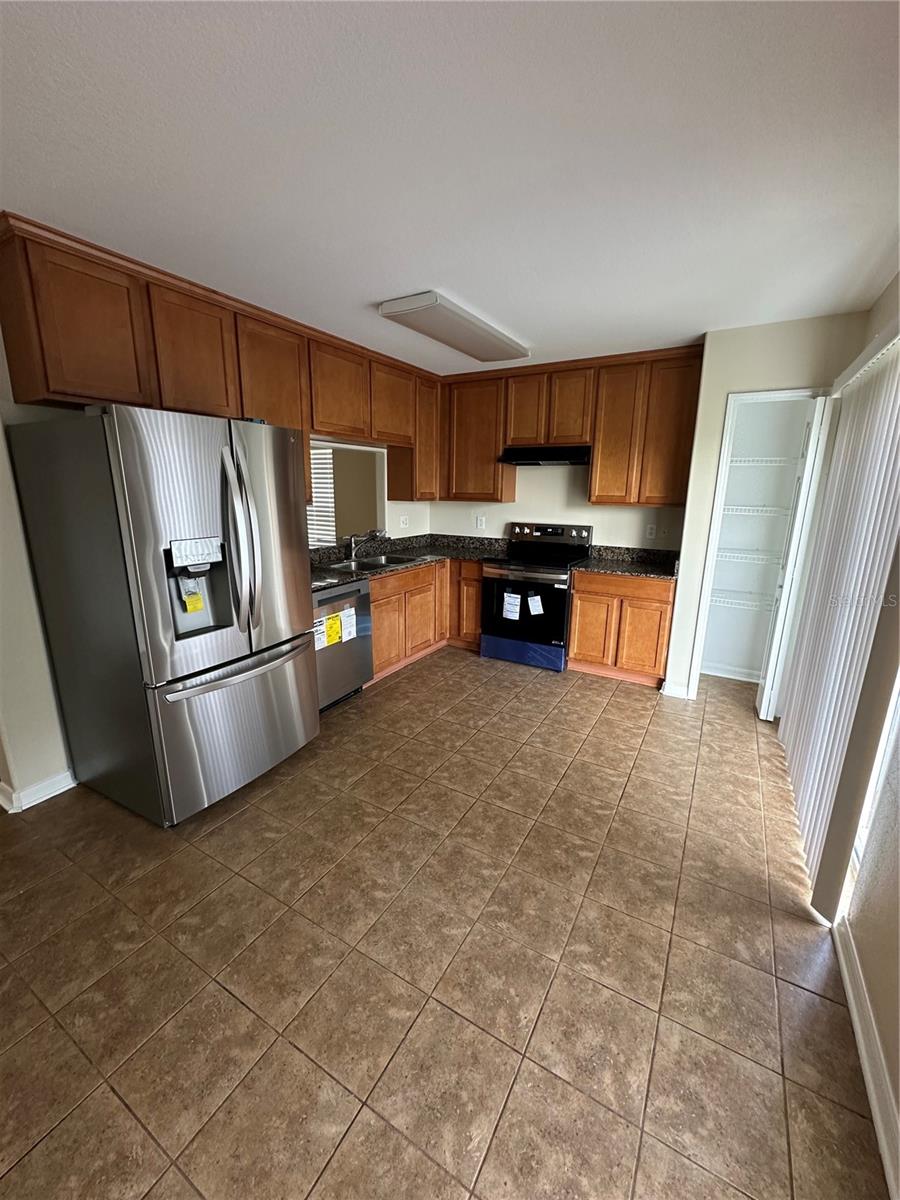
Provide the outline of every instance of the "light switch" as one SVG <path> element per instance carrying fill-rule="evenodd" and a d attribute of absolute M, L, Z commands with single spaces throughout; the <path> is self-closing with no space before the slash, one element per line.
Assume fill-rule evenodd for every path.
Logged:
<path fill-rule="evenodd" d="M 401 514 L 399 521 L 399 527 L 405 529 L 409 527 L 409 518 L 407 514 Z"/>

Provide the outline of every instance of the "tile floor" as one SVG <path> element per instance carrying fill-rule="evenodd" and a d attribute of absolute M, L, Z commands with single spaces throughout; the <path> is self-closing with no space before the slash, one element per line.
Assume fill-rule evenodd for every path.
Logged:
<path fill-rule="evenodd" d="M 828 931 L 812 921 L 788 778 L 772 728 L 755 720 L 750 687 L 709 678 L 694 704 L 661 698 L 651 689 L 573 673 L 555 676 L 445 648 L 328 714 L 318 740 L 268 775 L 175 830 L 163 832 L 81 787 L 0 824 L 0 1199 L 283 1200 L 671 1200 L 883 1200 L 886 1193 L 845 999 Z"/>

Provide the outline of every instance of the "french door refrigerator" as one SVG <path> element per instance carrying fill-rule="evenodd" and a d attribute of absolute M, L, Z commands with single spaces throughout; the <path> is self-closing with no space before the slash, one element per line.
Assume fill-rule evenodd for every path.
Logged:
<path fill-rule="evenodd" d="M 16 479 L 72 763 L 77 779 L 162 825 L 178 823 L 265 772 L 317 735 L 319 724 L 302 445 L 298 433 L 257 423 L 118 406 L 88 416 L 16 426 L 9 431 Z"/>

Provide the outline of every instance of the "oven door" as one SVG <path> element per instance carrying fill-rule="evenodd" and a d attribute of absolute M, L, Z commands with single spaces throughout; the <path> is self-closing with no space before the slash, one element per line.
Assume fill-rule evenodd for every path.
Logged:
<path fill-rule="evenodd" d="M 485 564 L 483 573 L 482 596 L 482 636 L 501 638 L 538 645 L 565 648 L 569 608 L 569 572 L 555 569 L 497 567 Z"/>

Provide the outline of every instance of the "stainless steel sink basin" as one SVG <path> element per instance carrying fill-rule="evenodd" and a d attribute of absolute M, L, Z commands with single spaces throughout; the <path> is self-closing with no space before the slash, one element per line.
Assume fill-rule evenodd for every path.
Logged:
<path fill-rule="evenodd" d="M 357 562 L 367 565 L 379 567 L 387 565 L 401 565 L 417 561 L 419 556 L 409 555 L 388 554 L 379 556 L 370 556 L 357 560 Z"/>

